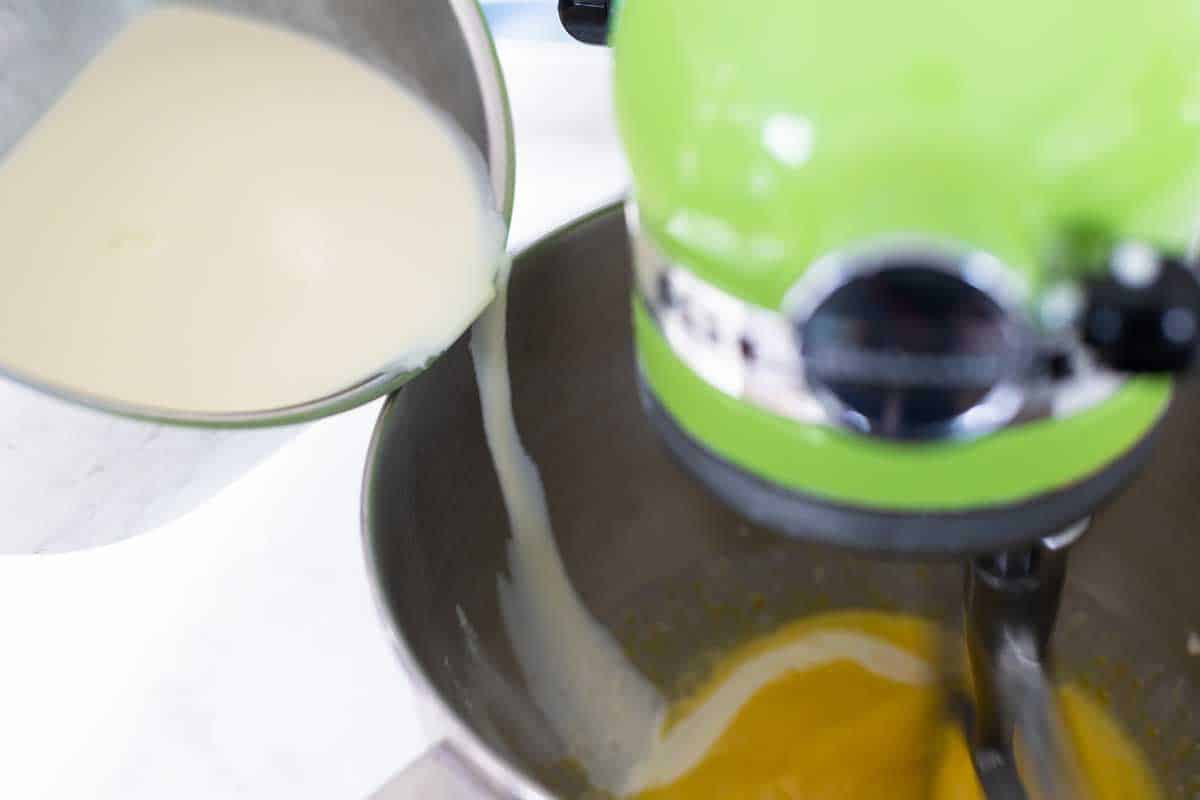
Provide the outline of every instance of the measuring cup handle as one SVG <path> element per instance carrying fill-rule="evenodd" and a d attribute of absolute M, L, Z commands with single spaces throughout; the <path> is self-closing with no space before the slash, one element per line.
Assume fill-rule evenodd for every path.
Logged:
<path fill-rule="evenodd" d="M 491 783 L 453 743 L 444 741 L 434 746 L 370 797 L 369 800 L 511 800 L 512 796 L 494 787 Z"/>

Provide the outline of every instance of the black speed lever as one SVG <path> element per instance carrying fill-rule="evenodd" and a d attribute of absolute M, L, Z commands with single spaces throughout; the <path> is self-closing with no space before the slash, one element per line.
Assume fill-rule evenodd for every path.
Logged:
<path fill-rule="evenodd" d="M 1200 346 L 1200 276 L 1192 265 L 1183 258 L 1162 255 L 1148 246 L 1133 244 L 1116 249 L 1107 272 L 1086 284 L 1086 304 L 1080 323 L 1081 336 L 1102 363 L 1116 370 L 1134 373 L 1175 373 L 1187 370 L 1195 363 Z"/>

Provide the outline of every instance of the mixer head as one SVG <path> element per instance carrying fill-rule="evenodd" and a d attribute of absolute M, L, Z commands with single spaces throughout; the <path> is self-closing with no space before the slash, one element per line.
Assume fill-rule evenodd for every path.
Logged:
<path fill-rule="evenodd" d="M 1169 374 L 1190 365 L 1200 336 L 1200 285 L 1190 266 L 1200 164 L 1200 87 L 1194 68 L 1200 21 L 1186 0 L 1156 0 L 1136 15 L 1110 0 L 1080 10 L 1069 0 L 1020 0 L 1015 4 L 841 4 L 771 0 L 747 10 L 720 0 L 687 3 L 622 3 L 613 28 L 618 114 L 635 181 L 628 212 L 638 274 L 634 316 L 645 406 L 668 446 L 692 473 L 746 516 L 791 535 L 898 553 L 950 555 L 1012 548 L 1051 534 L 1087 516 L 1132 477 L 1171 395 Z"/>

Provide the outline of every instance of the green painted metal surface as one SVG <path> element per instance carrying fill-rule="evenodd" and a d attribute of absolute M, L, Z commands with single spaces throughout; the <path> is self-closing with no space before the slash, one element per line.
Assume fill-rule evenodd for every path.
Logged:
<path fill-rule="evenodd" d="M 1107 0 L 1013 0 L 1005 3 L 911 0 L 902 3 L 769 0 L 738 4 L 729 0 L 629 0 L 620 8 L 614 36 L 617 115 L 632 169 L 643 229 L 668 256 L 714 285 L 763 307 L 779 308 L 785 294 L 818 257 L 885 237 L 915 235 L 988 251 L 1024 278 L 1032 297 L 1051 282 L 1099 268 L 1114 241 L 1135 237 L 1178 252 L 1188 248 L 1200 208 L 1200 7 L 1194 0 L 1150 0 L 1137 4 Z M 636 313 L 639 356 L 650 385 L 686 431 L 720 455 L 780 485 L 836 501 L 900 510 L 952 510 L 1011 503 L 1072 484 L 1102 469 L 1148 433 L 1170 398 L 1169 381 L 1138 378 L 1098 408 L 1071 419 L 1034 423 L 974 441 L 916 445 L 880 441 L 778 418 L 715 391 L 676 360 L 643 312 Z"/>
<path fill-rule="evenodd" d="M 1196 217 L 1200 148 L 1200 7 L 1194 0 L 1154 0 L 1133 4 L 1116 0 L 1013 0 L 1003 3 L 915 0 L 900 3 L 814 0 L 688 0 L 630 0 L 621 7 L 614 33 L 617 109 L 644 223 L 663 249 L 713 283 L 763 306 L 774 307 L 815 257 L 873 237 L 916 233 L 986 249 L 1027 276 L 1034 290 L 1056 271 L 1090 267 L 1097 244 L 1113 237 L 1139 237 L 1174 248 L 1186 246 Z"/>

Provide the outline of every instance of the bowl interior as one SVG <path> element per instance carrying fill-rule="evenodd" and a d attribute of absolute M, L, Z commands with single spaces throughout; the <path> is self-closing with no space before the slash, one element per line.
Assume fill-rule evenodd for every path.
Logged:
<path fill-rule="evenodd" d="M 628 249 L 620 211 L 609 208 L 564 230 L 522 255 L 514 268 L 508 313 L 509 351 L 516 419 L 524 442 L 541 470 L 559 549 L 570 578 L 593 615 L 623 643 L 629 659 L 669 697 L 685 695 L 702 680 L 719 652 L 802 614 L 848 606 L 915 611 L 949 623 L 957 618 L 963 568 L 955 563 L 907 564 L 786 540 L 742 521 L 678 469 L 648 426 L 639 404 L 630 326 Z M 502 619 L 496 586 L 507 573 L 508 520 L 483 432 L 475 378 L 465 341 L 391 400 L 380 420 L 365 493 L 368 546 L 383 604 L 406 653 L 446 707 L 495 753 L 560 797 L 591 797 L 584 777 L 562 763 L 562 749 L 528 691 Z M 1103 512 L 1075 554 L 1056 641 L 1059 673 L 1085 681 L 1105 696 L 1148 752 L 1174 797 L 1189 797 L 1200 788 L 1200 658 L 1188 655 L 1188 636 L 1200 627 L 1200 595 L 1193 586 L 1200 563 L 1200 541 L 1192 535 L 1200 504 L 1194 490 L 1200 423 L 1186 410 L 1200 395 L 1189 389 L 1176 405 L 1148 471 L 1117 503 Z"/>

